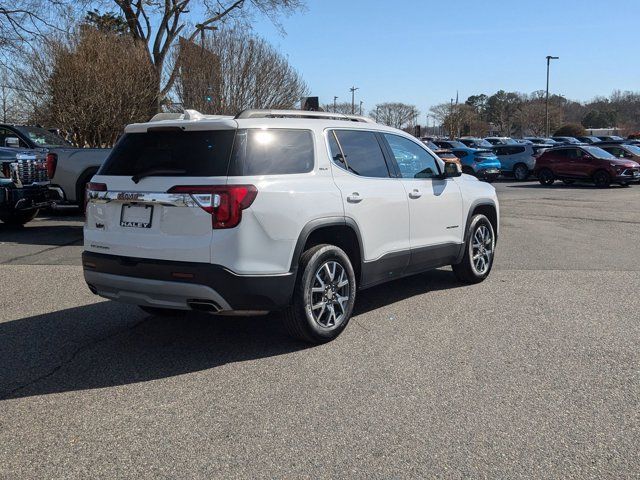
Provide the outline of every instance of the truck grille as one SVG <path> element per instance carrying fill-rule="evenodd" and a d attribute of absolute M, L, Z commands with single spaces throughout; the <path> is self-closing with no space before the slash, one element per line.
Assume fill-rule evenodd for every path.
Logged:
<path fill-rule="evenodd" d="M 45 183 L 49 181 L 47 173 L 45 160 L 39 160 L 32 156 L 30 157 L 19 155 L 17 161 L 11 163 L 12 176 L 14 181 L 18 180 L 24 185 L 30 185 L 36 183 Z"/>

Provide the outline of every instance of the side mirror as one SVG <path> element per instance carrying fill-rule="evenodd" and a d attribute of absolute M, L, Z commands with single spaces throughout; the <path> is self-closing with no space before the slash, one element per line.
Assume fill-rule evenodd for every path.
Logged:
<path fill-rule="evenodd" d="M 450 162 L 445 162 L 444 171 L 444 177 L 447 178 L 458 177 L 462 175 L 462 171 L 461 167 L 458 163 Z"/>
<path fill-rule="evenodd" d="M 11 148 L 19 148 L 20 144 L 19 139 L 16 137 L 6 137 L 5 140 L 5 146 Z"/>

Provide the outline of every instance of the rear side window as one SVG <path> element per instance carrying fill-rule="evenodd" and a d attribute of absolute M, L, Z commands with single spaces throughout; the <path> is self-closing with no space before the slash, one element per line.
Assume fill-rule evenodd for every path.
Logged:
<path fill-rule="evenodd" d="M 334 132 L 344 155 L 344 165 L 341 161 L 333 162 L 344 168 L 345 163 L 348 170 L 353 173 L 360 176 L 383 178 L 389 177 L 389 171 L 381 148 L 375 133 L 366 131 L 338 130 Z M 336 152 L 332 152 L 332 157 L 335 158 Z"/>
<path fill-rule="evenodd" d="M 229 172 L 229 176 L 251 176 L 305 173 L 312 171 L 314 164 L 314 147 L 311 131 L 294 129 L 240 129 L 237 133 Z"/>
<path fill-rule="evenodd" d="M 146 172 L 154 171 L 155 176 L 223 176 L 227 174 L 235 130 L 193 131 L 184 131 L 176 129 L 138 133 L 127 133 L 118 142 L 99 171 L 99 175 L 131 176 Z"/>
<path fill-rule="evenodd" d="M 497 155 L 501 156 L 508 155 L 509 153 L 509 147 L 495 147 L 494 150 L 496 154 Z"/>

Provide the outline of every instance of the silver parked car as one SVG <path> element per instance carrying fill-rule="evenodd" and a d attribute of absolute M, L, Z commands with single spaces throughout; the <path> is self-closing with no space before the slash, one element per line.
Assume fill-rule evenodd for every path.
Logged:
<path fill-rule="evenodd" d="M 521 181 L 526 180 L 534 169 L 536 160 L 535 156 L 537 152 L 537 146 L 529 144 L 516 144 L 512 145 L 499 145 L 492 147 L 501 163 L 501 173 L 506 176 L 513 176 L 516 180 Z"/>

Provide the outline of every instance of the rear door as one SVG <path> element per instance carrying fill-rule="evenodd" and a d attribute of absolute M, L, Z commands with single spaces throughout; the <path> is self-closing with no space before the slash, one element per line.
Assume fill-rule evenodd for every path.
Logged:
<path fill-rule="evenodd" d="M 90 200 L 87 206 L 85 229 L 85 247 L 88 251 L 123 256 L 196 262 L 209 262 L 211 258 L 212 226 L 213 218 L 210 212 L 215 196 L 210 187 L 225 186 L 235 131 L 229 125 L 222 124 L 219 129 L 199 130 L 185 130 L 181 127 L 162 127 L 144 132 L 128 133 L 119 141 L 90 185 Z"/>
<path fill-rule="evenodd" d="M 361 233 L 365 266 L 362 277 L 366 285 L 400 276 L 408 264 L 410 253 L 409 207 L 406 194 L 402 184 L 395 176 L 395 172 L 385 159 L 382 140 L 377 132 L 339 129 L 326 131 L 332 163 L 333 178 L 342 194 L 345 216 L 355 221 Z"/>

